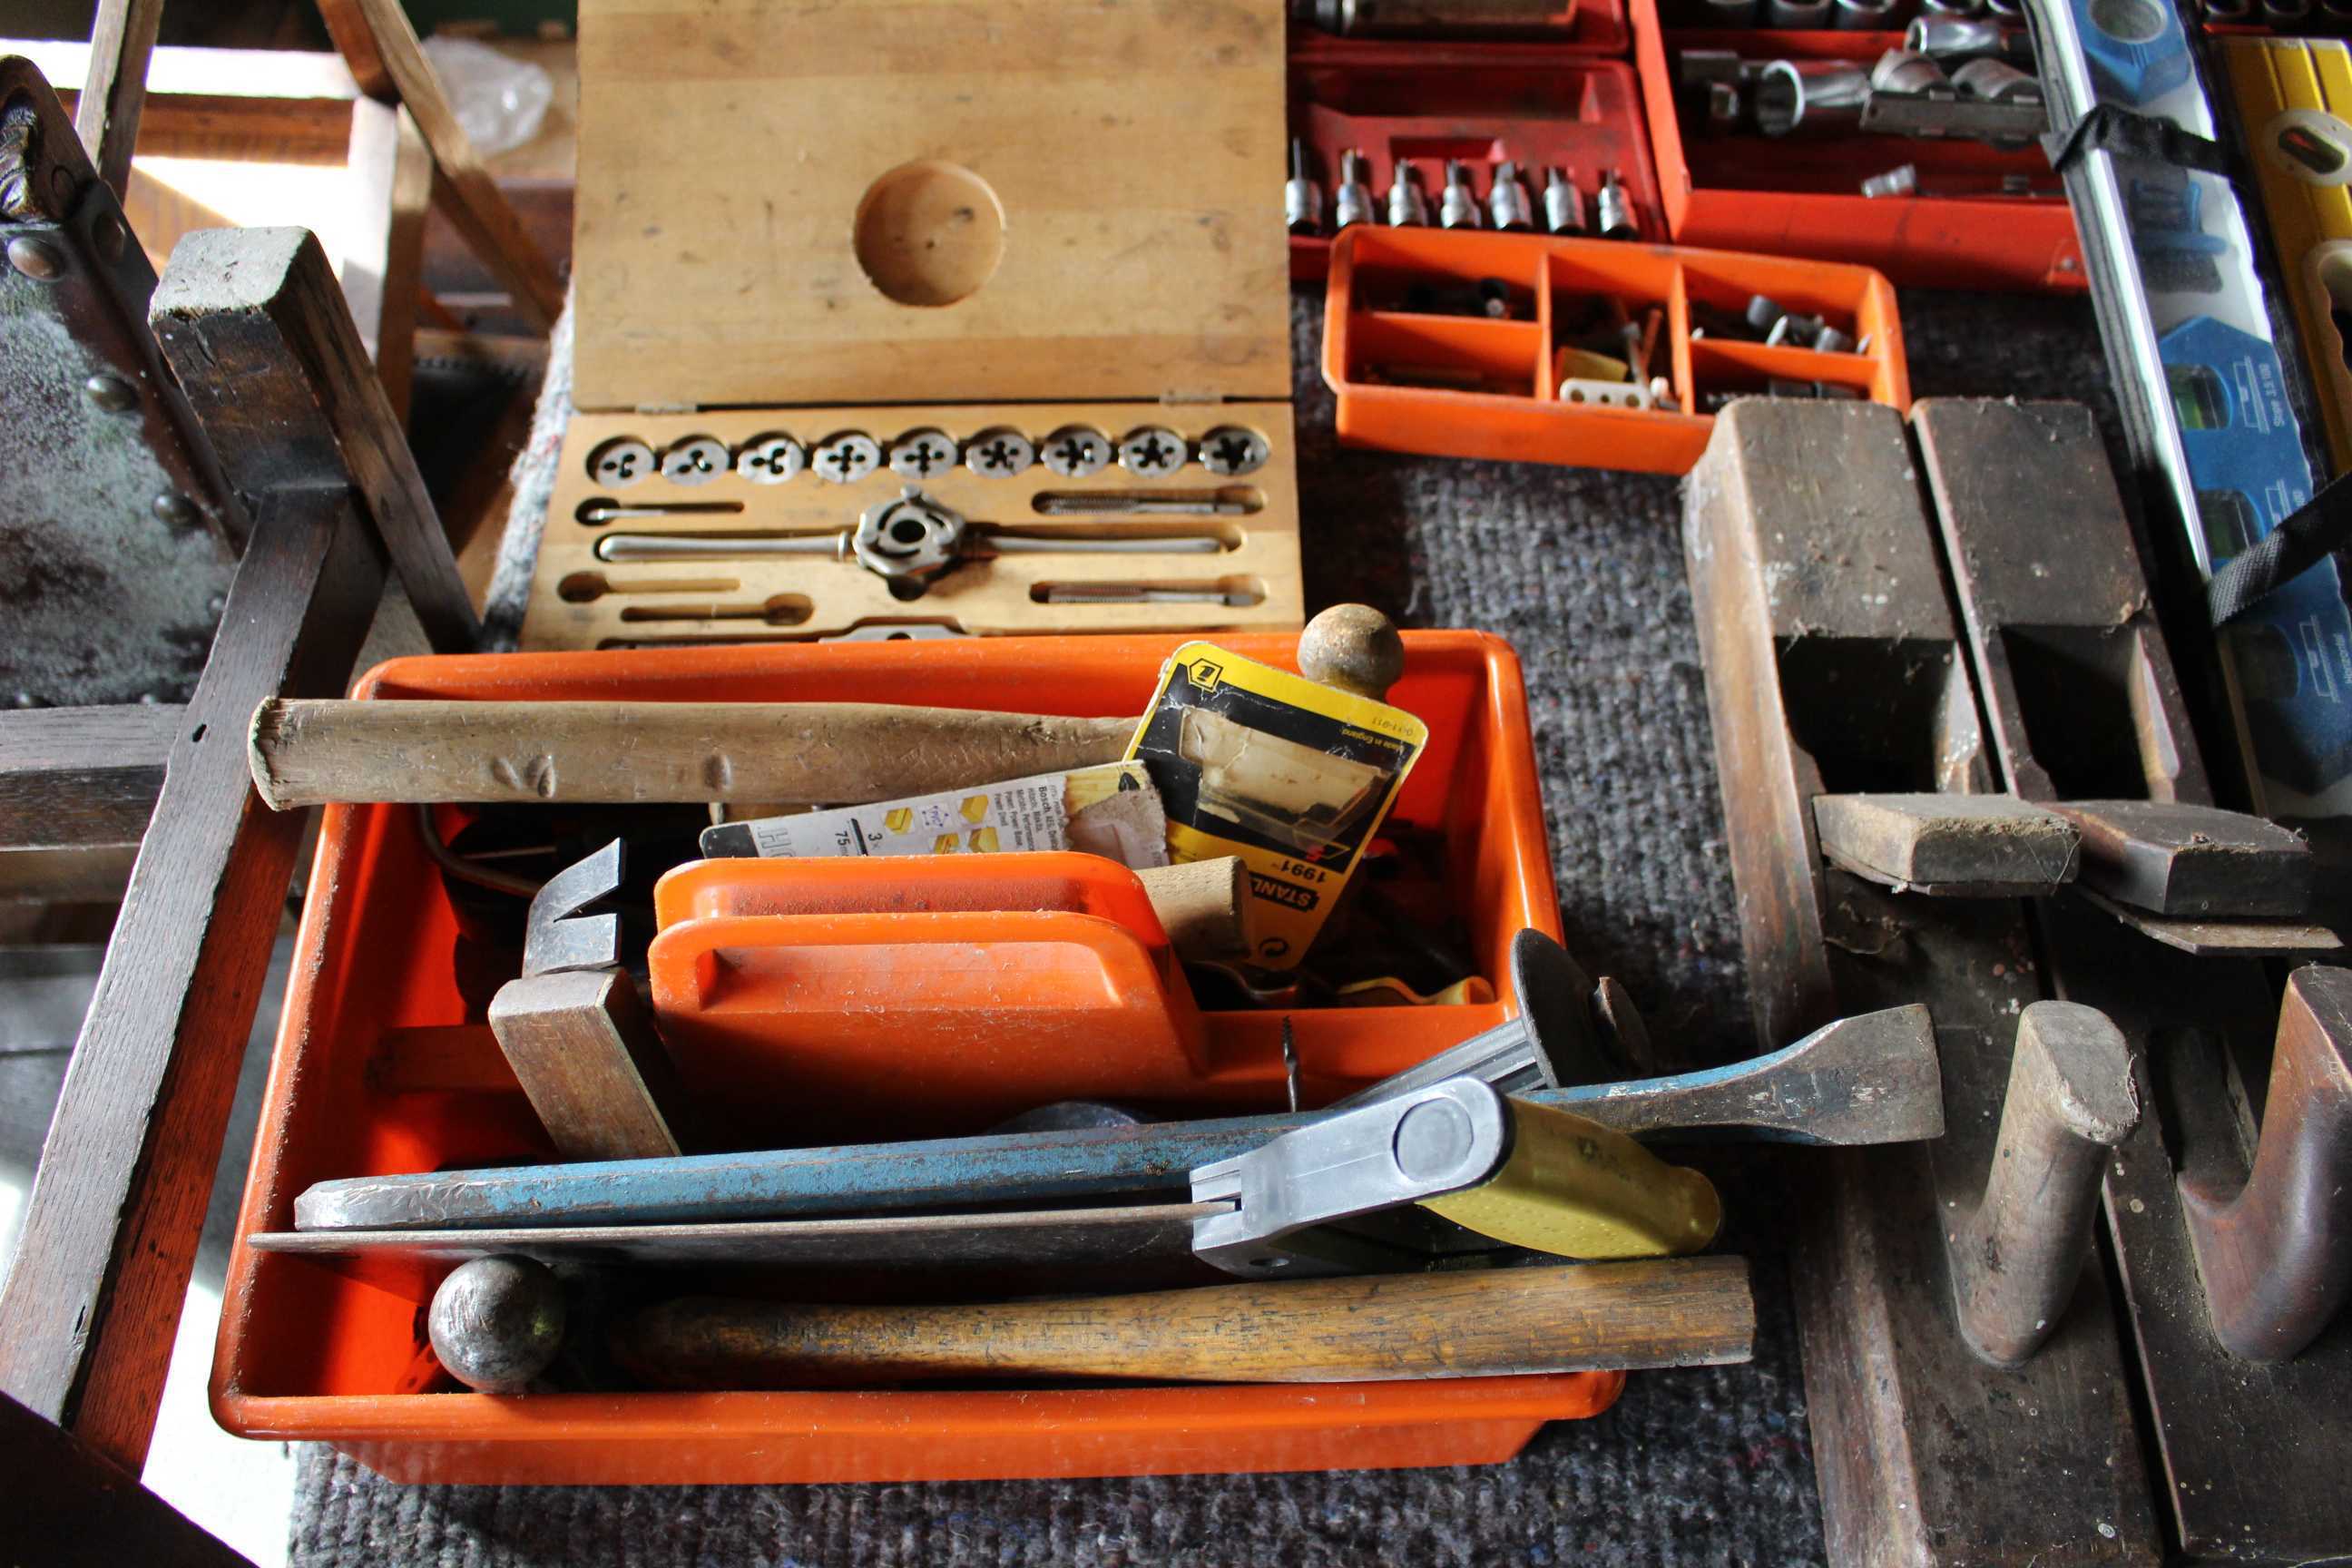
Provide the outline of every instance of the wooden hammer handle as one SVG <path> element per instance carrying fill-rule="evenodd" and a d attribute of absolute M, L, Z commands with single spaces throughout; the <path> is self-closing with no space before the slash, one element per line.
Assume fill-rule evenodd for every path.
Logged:
<path fill-rule="evenodd" d="M 1110 1297 L 975 1304 L 862 1307 L 688 1298 L 653 1306 L 615 1326 L 612 1350 L 624 1366 L 649 1385 L 688 1388 L 787 1388 L 949 1378 L 1085 1376 L 1176 1382 L 1265 1383 L 1396 1380 L 1738 1363 L 1751 1355 L 1755 1316 L 1744 1258 L 1718 1256 L 1606 1264 L 1245 1284 Z"/>
<path fill-rule="evenodd" d="M 1137 721 L 865 703 L 719 703 L 616 701 L 269 700 L 257 708 L 250 732 L 250 763 L 257 789 L 273 810 L 333 802 L 478 803 L 761 801 L 789 805 L 852 804 L 934 792 L 1117 761 L 1124 752 Z"/>

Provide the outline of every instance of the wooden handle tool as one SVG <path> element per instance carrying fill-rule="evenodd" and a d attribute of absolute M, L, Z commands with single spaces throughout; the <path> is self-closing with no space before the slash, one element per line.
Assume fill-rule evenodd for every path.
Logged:
<path fill-rule="evenodd" d="M 2017 1366 L 2032 1357 L 2062 1320 L 2089 1254 L 2105 1153 L 2130 1134 L 2140 1118 L 2129 1049 L 2120 1031 L 2098 1010 L 2075 1004 L 2042 1000 L 2021 1013 L 1990 1172 L 1981 1201 L 1958 1226 L 1949 1251 L 1960 1330 L 1977 1354 L 1999 1366 Z"/>
<path fill-rule="evenodd" d="M 250 761 L 257 790 L 273 810 L 332 802 L 646 803 L 747 799 L 789 805 L 866 802 L 899 795 L 917 795 L 1117 761 L 1125 752 L 1136 721 L 867 703 L 687 703 L 636 701 L 290 700 L 272 698 L 257 706 L 249 734 Z"/>
<path fill-rule="evenodd" d="M 1134 717 L 1090 718 L 854 702 L 732 703 L 598 701 L 292 700 L 270 698 L 257 706 L 249 732 L 250 766 L 260 798 L 274 810 L 335 802 L 462 803 L 618 803 L 755 801 L 778 805 L 861 804 L 1104 763 L 1123 756 L 1138 723 Z M 1364 605 L 1338 605 L 1318 615 L 1300 637 L 1299 664 L 1310 678 L 1378 698 L 1402 671 L 1402 645 L 1388 618 Z"/>
<path fill-rule="evenodd" d="M 1178 954 L 1189 959 L 1230 958 L 1251 951 L 1244 917 L 1247 905 L 1244 865 L 1238 857 L 1222 857 L 1137 870 L 1137 877 Z"/>
<path fill-rule="evenodd" d="M 646 1384 L 667 1387 L 756 1389 L 996 1377 L 1102 1377 L 1171 1382 L 1265 1383 L 1377 1381 L 1730 1363 L 1750 1358 L 1755 1321 L 1746 1261 L 1733 1256 L 1247 1284 L 1118 1296 L 979 1304 L 860 1307 L 688 1298 L 656 1305 L 617 1323 L 610 1338 L 615 1360 Z"/>

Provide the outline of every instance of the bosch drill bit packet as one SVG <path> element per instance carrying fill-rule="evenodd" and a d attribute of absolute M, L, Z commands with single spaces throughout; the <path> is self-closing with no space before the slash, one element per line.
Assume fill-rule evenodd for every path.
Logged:
<path fill-rule="evenodd" d="M 1304 956 L 1427 741 L 1427 725 L 1405 710 L 1240 657 L 1203 640 L 1180 647 L 1162 668 L 1160 683 L 1127 754 L 1148 768 L 1166 813 L 1168 854 L 1177 864 L 1237 855 L 1247 869 L 1245 928 L 1254 933 L 1253 963 L 1276 971 L 1296 966 Z"/>
<path fill-rule="evenodd" d="M 1097 854 L 1138 869 L 1169 864 L 1162 810 L 1147 769 L 1136 762 L 1122 762 L 920 796 L 713 826 L 699 836 L 704 857 L 841 857 L 1070 850 Z"/>

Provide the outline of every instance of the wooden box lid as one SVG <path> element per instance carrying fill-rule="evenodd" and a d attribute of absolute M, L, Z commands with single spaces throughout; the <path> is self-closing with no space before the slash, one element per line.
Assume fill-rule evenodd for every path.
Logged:
<path fill-rule="evenodd" d="M 1286 240 L 1278 199 L 1284 174 L 1284 0 L 581 0 L 575 405 L 589 408 L 1290 395 Z"/>

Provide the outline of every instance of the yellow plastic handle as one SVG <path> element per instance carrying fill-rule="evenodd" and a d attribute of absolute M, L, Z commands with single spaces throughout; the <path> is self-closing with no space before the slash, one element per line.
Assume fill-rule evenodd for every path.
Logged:
<path fill-rule="evenodd" d="M 1510 1244 L 1564 1257 L 1586 1259 L 1621 1259 L 1691 1253 L 1713 1240 L 1721 1219 L 1720 1199 L 1708 1179 L 1695 1170 L 1666 1163 L 1624 1134 L 1562 1110 L 1511 1100 L 1515 1132 L 1510 1153 L 1495 1177 L 1480 1186 L 1424 1202 L 1424 1206 L 1463 1226 Z"/>

